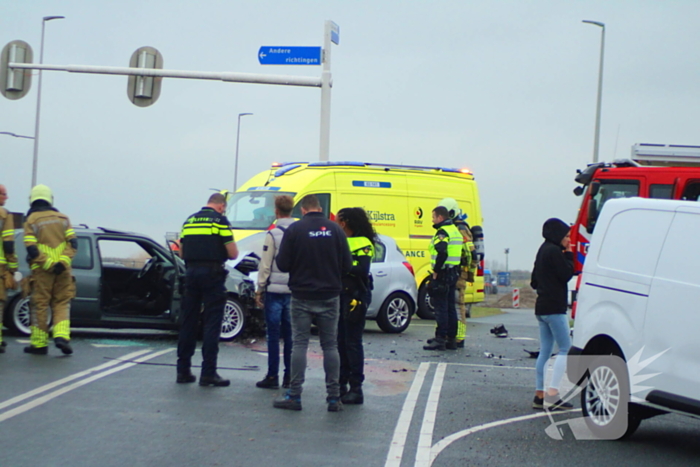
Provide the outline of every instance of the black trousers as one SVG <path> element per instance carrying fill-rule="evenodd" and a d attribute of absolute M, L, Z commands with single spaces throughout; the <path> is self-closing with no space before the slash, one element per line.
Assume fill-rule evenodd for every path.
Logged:
<path fill-rule="evenodd" d="M 179 335 L 177 369 L 178 373 L 190 372 L 191 360 L 195 350 L 201 309 L 201 316 L 203 327 L 203 336 L 202 353 L 203 359 L 201 375 L 207 377 L 212 376 L 216 373 L 219 342 L 226 298 L 225 279 L 228 272 L 222 267 L 197 266 L 187 268 L 185 280 L 185 290 L 182 307 L 183 321 Z"/>
<path fill-rule="evenodd" d="M 341 311 L 338 323 L 338 348 L 340 359 L 340 374 L 339 381 L 341 386 L 349 383 L 351 388 L 360 388 L 364 380 L 364 359 L 363 336 L 366 320 L 367 305 L 363 304 L 359 305 L 355 310 L 349 312 L 349 308 L 351 299 L 345 295 L 341 295 Z"/>

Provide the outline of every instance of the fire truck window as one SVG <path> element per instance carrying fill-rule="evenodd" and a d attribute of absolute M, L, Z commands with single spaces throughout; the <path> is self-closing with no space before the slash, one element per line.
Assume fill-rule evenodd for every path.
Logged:
<path fill-rule="evenodd" d="M 700 201 L 700 181 L 690 181 L 686 186 L 683 192 L 681 199 L 683 200 Z"/>
<path fill-rule="evenodd" d="M 649 197 L 656 199 L 673 199 L 673 184 L 652 184 L 650 186 Z"/>
<path fill-rule="evenodd" d="M 594 198 L 597 204 L 598 212 L 602 209 L 605 202 L 610 199 L 634 197 L 639 195 L 639 181 L 601 181 L 601 186 Z"/>

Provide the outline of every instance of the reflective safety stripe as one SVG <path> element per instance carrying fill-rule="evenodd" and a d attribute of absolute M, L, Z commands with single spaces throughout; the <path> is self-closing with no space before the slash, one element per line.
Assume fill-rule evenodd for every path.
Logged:
<path fill-rule="evenodd" d="M 59 338 L 63 338 L 70 341 L 70 320 L 64 320 L 60 322 L 53 325 L 53 339 Z"/>
<path fill-rule="evenodd" d="M 31 347 L 40 348 L 47 347 L 48 345 L 49 336 L 48 332 L 46 332 L 35 326 L 31 326 L 30 343 Z"/>
<path fill-rule="evenodd" d="M 11 240 L 14 236 L 15 232 L 13 229 L 9 229 L 7 230 L 3 230 L 1 234 L 1 235 L 3 238 L 7 237 L 11 237 Z"/>
<path fill-rule="evenodd" d="M 366 256 L 374 256 L 374 249 L 372 243 L 368 238 L 364 237 L 347 237 L 349 248 L 353 257 Z M 353 266 L 358 264 L 357 260 L 353 258 Z"/>
<path fill-rule="evenodd" d="M 62 254 L 67 244 L 63 242 L 56 247 L 52 248 L 43 244 L 38 244 L 37 246 L 39 250 L 47 256 L 47 258 L 43 265 L 44 270 L 49 270 L 52 266 L 61 261 L 64 261 L 69 267 L 71 263 L 69 258 Z"/>
<path fill-rule="evenodd" d="M 431 242 L 429 249 L 431 256 L 431 265 L 434 270 L 437 257 L 437 252 L 435 245 L 442 242 L 447 242 L 447 257 L 444 264 L 445 267 L 457 266 L 461 263 L 462 249 L 462 245 L 465 243 L 462 235 L 454 224 L 444 224 L 438 231 L 442 230 L 448 235 L 448 239 L 441 239 L 436 233 Z"/>
<path fill-rule="evenodd" d="M 181 237 L 196 235 L 218 235 L 224 237 L 232 236 L 232 233 L 229 227 L 218 224 L 203 224 L 200 223 L 196 224 L 187 224 L 183 226 Z"/>
<path fill-rule="evenodd" d="M 36 236 L 28 233 L 27 232 L 24 236 L 24 240 L 25 244 L 29 243 L 32 244 L 37 242 L 37 240 Z"/>

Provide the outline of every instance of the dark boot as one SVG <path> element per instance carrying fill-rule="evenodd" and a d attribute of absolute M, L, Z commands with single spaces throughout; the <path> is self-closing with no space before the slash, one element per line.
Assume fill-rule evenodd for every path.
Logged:
<path fill-rule="evenodd" d="M 189 370 L 185 372 L 178 372 L 177 374 L 176 383 L 180 384 L 185 383 L 192 383 L 196 382 L 197 379 L 195 375 L 193 375 Z"/>
<path fill-rule="evenodd" d="M 341 398 L 348 393 L 348 384 L 346 383 L 341 382 L 340 384 L 339 382 L 339 395 Z"/>
<path fill-rule="evenodd" d="M 446 341 L 444 338 L 436 337 L 430 344 L 423 346 L 424 351 L 425 350 L 435 350 L 442 351 L 446 350 Z"/>
<path fill-rule="evenodd" d="M 68 340 L 64 338 L 60 337 L 59 337 L 54 340 L 54 342 L 57 348 L 61 350 L 63 354 L 68 355 L 72 354 L 73 350 Z"/>
<path fill-rule="evenodd" d="M 363 398 L 363 393 L 361 387 L 351 387 L 349 391 L 344 395 L 340 399 L 343 404 L 352 405 L 356 405 L 363 404 L 364 399 Z"/>
<path fill-rule="evenodd" d="M 446 342 L 445 347 L 448 350 L 457 350 L 457 345 L 455 339 L 456 338 L 448 338 Z"/>
<path fill-rule="evenodd" d="M 291 387 L 290 376 L 288 373 L 285 373 L 283 377 L 283 388 L 288 389 Z"/>
<path fill-rule="evenodd" d="M 40 347 L 28 346 L 24 348 L 24 352 L 27 353 L 37 355 L 47 355 L 48 353 L 48 347 Z"/>
<path fill-rule="evenodd" d="M 269 389 L 279 389 L 279 382 L 277 374 L 276 376 L 267 375 L 264 379 L 256 383 L 256 387 L 260 388 Z"/>
<path fill-rule="evenodd" d="M 230 385 L 230 380 L 222 378 L 221 376 L 215 373 L 213 376 L 200 376 L 199 385 L 202 386 L 206 386 L 225 387 Z"/>

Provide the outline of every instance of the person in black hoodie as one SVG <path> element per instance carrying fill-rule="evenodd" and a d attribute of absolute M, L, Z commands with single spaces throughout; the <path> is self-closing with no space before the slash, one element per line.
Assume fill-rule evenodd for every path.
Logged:
<path fill-rule="evenodd" d="M 570 227 L 560 219 L 550 218 L 543 224 L 542 234 L 545 240 L 538 251 L 531 278 L 531 287 L 537 291 L 535 314 L 539 324 L 540 336 L 540 350 L 536 365 L 536 389 L 533 405 L 534 409 L 543 409 L 547 405 L 550 411 L 572 408 L 571 404 L 560 399 L 558 389 L 566 367 L 566 357 L 571 344 L 567 311 L 568 303 L 567 299 L 568 283 L 573 275 L 573 254 L 570 249 Z M 552 353 L 555 340 L 559 350 L 554 365 L 552 379 L 546 394 L 544 390 L 544 375 L 547 362 Z"/>
<path fill-rule="evenodd" d="M 343 286 L 341 278 L 351 270 L 352 260 L 347 238 L 341 227 L 324 216 L 318 198 L 313 195 L 306 195 L 301 202 L 302 219 L 289 226 L 281 242 L 276 262 L 280 271 L 289 273 L 289 287 L 291 291 L 291 315 L 293 340 L 290 389 L 280 398 L 274 401 L 273 406 L 280 409 L 301 410 L 301 396 L 306 367 L 306 357 L 312 320 L 318 325 L 326 376 L 328 411 L 335 412 L 342 410 L 339 391 L 339 370 L 340 364 L 337 346 L 337 335 L 340 303 L 339 299 Z"/>

